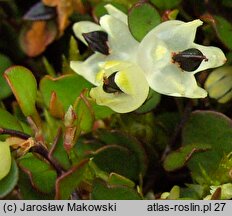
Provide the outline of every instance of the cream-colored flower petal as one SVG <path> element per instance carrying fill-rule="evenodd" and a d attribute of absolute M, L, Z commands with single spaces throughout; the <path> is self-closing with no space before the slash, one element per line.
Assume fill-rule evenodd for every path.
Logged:
<path fill-rule="evenodd" d="M 196 82 L 195 78 L 193 74 L 184 72 L 179 69 L 178 66 L 174 65 L 175 64 L 171 64 L 167 66 L 159 70 L 160 69 L 154 69 L 154 71 L 150 73 L 147 77 L 148 82 L 151 88 L 159 93 L 167 95 L 180 97 L 197 98 L 203 98 L 207 96 L 207 92 L 203 89 L 198 86 Z"/>
<path fill-rule="evenodd" d="M 88 45 L 83 36 L 81 35 L 84 33 L 86 33 L 96 31 L 105 31 L 101 28 L 102 27 L 92 22 L 88 21 L 82 21 L 75 23 L 73 26 L 73 30 L 77 38 L 81 40 L 81 41 L 87 45 Z"/>
<path fill-rule="evenodd" d="M 1 162 L 0 169 L 0 180 L 4 178 L 9 172 L 11 167 L 11 160 L 10 147 L 8 143 L 6 142 L 1 142 L 0 140 L 0 164 Z"/>
<path fill-rule="evenodd" d="M 220 103 L 226 103 L 230 100 L 232 99 L 232 88 L 231 90 L 217 101 Z"/>
<path fill-rule="evenodd" d="M 110 4 L 108 4 L 104 6 L 109 14 L 110 15 L 125 23 L 125 24 L 129 23 L 127 21 L 127 15 L 123 13 L 123 12 L 112 5 Z"/>
<path fill-rule="evenodd" d="M 143 69 L 146 76 L 151 76 L 150 74 L 155 72 L 157 69 L 158 71 L 166 66 L 172 62 L 170 50 L 167 47 L 165 43 L 154 35 L 150 34 L 143 39 L 139 46 L 137 54 L 137 61 L 141 68 Z"/>
<path fill-rule="evenodd" d="M 109 107 L 113 110 L 119 113 L 125 113 L 133 111 L 140 107 L 143 104 L 147 97 L 149 92 L 149 87 L 142 70 L 138 66 L 130 64 L 129 68 L 127 63 L 125 64 L 125 68 L 121 71 L 123 63 L 122 64 L 116 65 L 116 64 L 108 70 L 105 71 L 105 76 L 109 76 L 116 71 L 118 71 L 115 77 L 115 82 L 118 86 L 123 92 L 107 93 L 103 90 L 103 86 L 101 85 L 95 88 L 91 89 L 90 96 L 95 99 L 96 103 L 100 105 L 104 105 Z"/>
<path fill-rule="evenodd" d="M 213 98 L 217 99 L 219 103 L 225 103 L 232 99 L 232 67 L 230 66 L 225 66 L 214 70 L 214 71 L 211 72 L 207 79 L 205 83 L 205 88 L 208 92 L 210 97 Z"/>
<path fill-rule="evenodd" d="M 105 55 L 103 55 L 99 53 L 96 53 L 94 54 L 84 61 L 71 61 L 70 63 L 70 67 L 78 74 L 82 76 L 87 80 L 93 84 L 95 85 L 99 85 L 99 84 L 96 80 L 96 76 L 99 71 L 99 65 L 103 62 L 105 61 Z"/>
<path fill-rule="evenodd" d="M 131 34 L 127 25 L 123 22 L 112 16 L 108 15 L 104 15 L 100 20 L 100 24 L 103 29 L 107 32 L 108 36 L 108 42 L 110 51 L 110 55 L 114 55 L 118 53 L 120 54 L 121 58 L 122 59 L 126 60 L 135 58 L 135 54 L 137 50 L 139 43 L 135 40 Z"/>
<path fill-rule="evenodd" d="M 212 98 L 218 99 L 222 97 L 224 95 L 231 90 L 232 77 L 225 77 L 225 78 L 219 81 L 218 81 L 216 85 L 209 89 L 208 88 L 209 96 Z"/>
<path fill-rule="evenodd" d="M 196 44 L 193 44 L 191 48 L 195 48 L 201 51 L 203 54 L 209 60 L 207 61 L 203 60 L 198 68 L 193 72 L 196 73 L 206 69 L 218 67 L 222 65 L 226 62 L 226 58 L 224 54 L 221 49 L 220 49 L 216 47 L 208 46 L 204 46 Z"/>
<path fill-rule="evenodd" d="M 190 44 L 192 44 L 194 40 L 197 28 L 201 25 L 202 25 L 202 21 L 200 20 L 195 20 L 190 22 L 186 22 L 175 20 L 171 20 L 162 23 L 149 32 L 142 41 L 141 43 L 145 42 L 146 44 L 146 40 L 150 40 L 150 44 L 154 42 L 151 40 L 153 36 L 155 36 L 164 41 L 169 49 L 173 51 L 182 51 L 187 49 L 190 48 Z"/>
<path fill-rule="evenodd" d="M 225 77 L 230 76 L 232 79 L 232 66 L 224 66 L 222 67 L 221 67 L 212 71 L 207 78 L 206 82 L 205 83 L 205 88 L 210 89 L 208 88 L 212 88 L 210 87 L 216 84 L 214 83 L 218 83 L 217 82 Z M 231 84 L 232 86 L 232 83 Z"/>

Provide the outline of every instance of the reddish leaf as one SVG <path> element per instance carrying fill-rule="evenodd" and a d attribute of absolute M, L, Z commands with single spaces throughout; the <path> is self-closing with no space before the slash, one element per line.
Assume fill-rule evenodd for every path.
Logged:
<path fill-rule="evenodd" d="M 21 47 L 26 54 L 31 57 L 33 57 L 38 55 L 45 51 L 46 47 L 55 40 L 57 33 L 57 29 L 56 24 L 54 20 L 49 20 L 51 21 L 39 21 L 27 22 L 23 28 L 20 34 L 20 43 Z"/>
<path fill-rule="evenodd" d="M 53 91 L 51 94 L 51 97 L 49 107 L 50 112 L 53 117 L 59 118 L 63 118 L 64 114 L 64 108 L 62 104 L 62 103 L 57 96 L 56 92 Z"/>

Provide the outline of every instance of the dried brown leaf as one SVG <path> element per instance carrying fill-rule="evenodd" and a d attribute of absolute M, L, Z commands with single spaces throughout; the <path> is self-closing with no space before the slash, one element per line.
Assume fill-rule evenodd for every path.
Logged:
<path fill-rule="evenodd" d="M 46 47 L 55 40 L 57 34 L 57 30 L 55 22 L 52 20 L 48 21 L 39 21 L 27 22 L 23 28 L 21 33 L 20 36 L 20 44 L 23 50 L 28 56 L 33 57 L 38 55 L 45 51 Z"/>

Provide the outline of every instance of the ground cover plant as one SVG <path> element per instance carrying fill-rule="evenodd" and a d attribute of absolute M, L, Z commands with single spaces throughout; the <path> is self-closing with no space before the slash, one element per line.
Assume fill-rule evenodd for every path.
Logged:
<path fill-rule="evenodd" d="M 18 0 L 0 1 L 0 199 L 106 199 L 110 200 L 143 199 L 232 199 L 232 38 L 231 0 L 216 1 L 186 0 L 152 0 L 148 1 L 124 0 L 70 0 L 62 1 L 56 0 L 26 1 Z"/>

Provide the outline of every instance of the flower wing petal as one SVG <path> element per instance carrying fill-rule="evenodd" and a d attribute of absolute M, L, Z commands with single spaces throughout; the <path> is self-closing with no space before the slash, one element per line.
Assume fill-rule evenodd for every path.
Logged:
<path fill-rule="evenodd" d="M 99 84 L 96 79 L 96 76 L 99 71 L 99 64 L 101 64 L 105 59 L 105 55 L 103 55 L 99 53 L 96 53 L 94 54 L 84 61 L 71 61 L 70 63 L 70 67 L 78 74 L 82 76 L 87 80 L 93 84 L 95 85 L 99 85 Z"/>
<path fill-rule="evenodd" d="M 162 94 L 173 96 L 183 97 L 194 98 L 203 98 L 207 96 L 207 92 L 203 89 L 198 86 L 195 79 L 194 75 L 190 73 L 187 73 L 183 72 L 175 65 L 171 64 L 167 66 L 159 70 L 160 69 L 154 70 L 152 74 L 151 72 L 148 78 L 147 79 L 151 88 L 156 91 Z"/>
<path fill-rule="evenodd" d="M 109 45 L 110 50 L 110 54 L 113 55 L 116 53 L 120 53 L 120 56 L 125 60 L 129 59 L 134 58 L 136 52 L 139 44 L 133 37 L 130 32 L 128 26 L 123 22 L 110 15 L 104 15 L 100 20 L 100 24 L 104 30 L 108 33 Z"/>
<path fill-rule="evenodd" d="M 147 37 L 150 37 L 150 35 L 153 35 L 164 41 L 169 49 L 173 51 L 182 51 L 189 48 L 190 46 L 194 41 L 195 36 L 197 28 L 201 25 L 202 25 L 202 21 L 198 19 L 190 22 L 185 22 L 177 20 L 172 20 L 164 22 L 159 25 L 147 34 L 144 39 Z"/>
<path fill-rule="evenodd" d="M 121 21 L 127 25 L 128 21 L 127 23 L 127 15 L 125 14 L 121 11 L 117 9 L 117 8 L 110 4 L 106 4 L 108 5 L 105 5 L 105 7 L 107 11 L 109 14 L 110 15 L 116 18 Z"/>
<path fill-rule="evenodd" d="M 84 44 L 88 45 L 83 36 L 81 35 L 84 33 L 86 33 L 96 31 L 105 31 L 101 28 L 102 27 L 92 22 L 88 21 L 81 21 L 76 23 L 73 26 L 73 30 L 77 38 L 81 40 Z"/>
<path fill-rule="evenodd" d="M 200 71 L 221 66 L 222 65 L 226 62 L 226 58 L 224 54 L 221 49 L 217 48 L 218 47 L 206 46 L 195 44 L 193 44 L 193 48 L 199 49 L 207 59 L 207 61 L 203 60 L 199 67 L 194 72 L 194 74 Z"/>
<path fill-rule="evenodd" d="M 115 77 L 115 82 L 118 86 L 123 92 L 110 93 L 106 93 L 103 89 L 101 85 L 95 88 L 91 89 L 90 96 L 95 99 L 97 104 L 104 105 L 109 107 L 113 110 L 119 113 L 125 113 L 133 111 L 140 107 L 143 104 L 147 97 L 149 92 L 149 86 L 145 78 L 143 73 L 140 68 L 135 65 L 128 67 L 124 70 L 118 72 Z M 111 74 L 106 74 L 109 75 Z"/>

